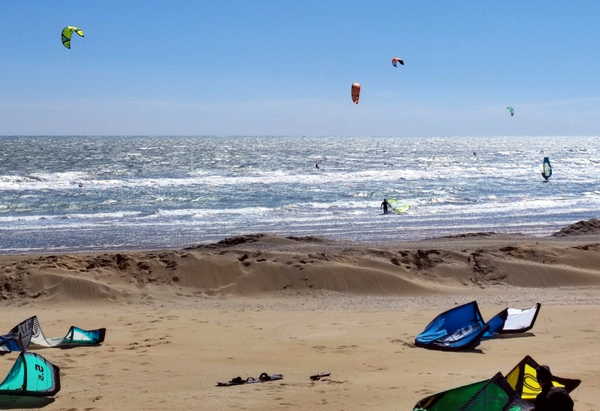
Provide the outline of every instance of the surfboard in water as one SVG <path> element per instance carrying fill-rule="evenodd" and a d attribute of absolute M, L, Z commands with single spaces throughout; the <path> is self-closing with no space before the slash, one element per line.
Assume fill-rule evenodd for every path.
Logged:
<path fill-rule="evenodd" d="M 542 166 L 542 176 L 545 180 L 547 182 L 552 175 L 552 167 L 550 163 L 549 157 L 544 157 L 543 163 Z"/>

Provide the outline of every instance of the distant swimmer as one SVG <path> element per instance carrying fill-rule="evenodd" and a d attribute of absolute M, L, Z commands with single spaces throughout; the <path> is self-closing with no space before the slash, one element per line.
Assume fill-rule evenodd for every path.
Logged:
<path fill-rule="evenodd" d="M 320 169 L 319 165 L 319 161 L 316 161 L 315 163 L 315 167 L 316 169 Z"/>
<path fill-rule="evenodd" d="M 473 156 L 476 157 L 477 155 L 477 154 L 474 150 L 473 152 Z"/>
<path fill-rule="evenodd" d="M 384 199 L 380 206 L 383 210 L 383 214 L 388 214 L 388 207 L 392 207 L 391 206 L 388 202 L 387 199 L 384 198 Z"/>

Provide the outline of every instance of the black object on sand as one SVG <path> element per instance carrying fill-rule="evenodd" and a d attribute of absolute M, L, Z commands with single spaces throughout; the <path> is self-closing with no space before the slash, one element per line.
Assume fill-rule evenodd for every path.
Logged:
<path fill-rule="evenodd" d="M 314 375 L 311 375 L 309 378 L 313 381 L 317 381 L 324 377 L 327 377 L 331 375 L 331 372 L 322 372 Z"/>
<path fill-rule="evenodd" d="M 217 386 L 230 386 L 246 384 L 257 383 L 279 380 L 283 379 L 283 374 L 273 374 L 269 375 L 269 374 L 262 372 L 258 378 L 250 377 L 243 379 L 239 376 L 234 378 L 227 382 L 217 382 Z"/>

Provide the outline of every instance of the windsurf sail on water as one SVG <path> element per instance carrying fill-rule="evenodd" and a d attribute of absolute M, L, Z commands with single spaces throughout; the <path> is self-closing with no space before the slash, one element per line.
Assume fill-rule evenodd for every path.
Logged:
<path fill-rule="evenodd" d="M 544 157 L 543 163 L 542 166 L 542 175 L 546 182 L 547 182 L 552 175 L 552 167 L 550 163 L 549 157 Z"/>
<path fill-rule="evenodd" d="M 391 207 L 393 212 L 396 214 L 403 214 L 409 211 L 410 207 L 410 205 L 401 203 L 397 200 L 393 199 L 389 199 L 387 200 Z"/>
<path fill-rule="evenodd" d="M 60 391 L 60 381 L 59 368 L 41 356 L 37 354 L 29 352 L 21 352 L 8 374 L 0 385 L 0 396 L 5 395 L 32 396 L 52 396 Z"/>
<path fill-rule="evenodd" d="M 0 353 L 6 353 L 12 351 L 22 351 L 27 350 L 30 346 L 48 348 L 68 348 L 82 346 L 88 346 L 99 345 L 104 341 L 106 330 L 105 328 L 90 330 L 83 329 L 75 326 L 71 326 L 64 337 L 53 337 L 49 338 L 44 335 L 38 320 L 37 316 L 33 316 L 16 325 L 8 334 L 0 337 Z"/>

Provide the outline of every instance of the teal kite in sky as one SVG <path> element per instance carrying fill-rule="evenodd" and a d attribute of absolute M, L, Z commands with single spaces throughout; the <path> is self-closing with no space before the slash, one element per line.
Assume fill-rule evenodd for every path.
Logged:
<path fill-rule="evenodd" d="M 515 114 L 515 111 L 513 107 L 509 106 L 507 106 L 506 109 L 509 113 L 512 118 Z"/>
<path fill-rule="evenodd" d="M 71 47 L 71 40 L 73 33 L 77 33 L 76 34 L 81 37 L 84 37 L 84 31 L 80 28 L 73 26 L 66 26 L 62 31 L 61 36 L 62 44 L 68 49 L 72 48 Z"/>

